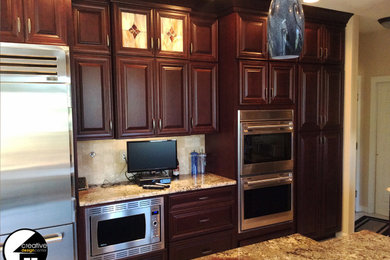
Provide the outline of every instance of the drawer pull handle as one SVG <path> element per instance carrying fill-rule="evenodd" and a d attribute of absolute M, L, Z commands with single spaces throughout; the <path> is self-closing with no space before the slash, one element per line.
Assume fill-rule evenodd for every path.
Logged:
<path fill-rule="evenodd" d="M 205 197 L 199 197 L 199 200 L 206 200 L 210 197 L 207 196 L 203 196 Z"/>
<path fill-rule="evenodd" d="M 209 254 L 213 252 L 211 249 L 205 249 L 207 250 L 203 250 L 202 253 L 204 255 Z"/>
<path fill-rule="evenodd" d="M 211 219 L 207 218 L 205 219 L 203 219 L 199 220 L 199 223 L 205 223 L 209 221 Z"/>
<path fill-rule="evenodd" d="M 63 233 L 55 233 L 57 234 L 53 234 L 44 236 L 43 237 L 48 244 L 51 243 L 58 242 L 63 240 L 63 235 L 64 237 Z M 0 243 L 0 252 L 4 250 L 3 249 L 4 243 Z"/>

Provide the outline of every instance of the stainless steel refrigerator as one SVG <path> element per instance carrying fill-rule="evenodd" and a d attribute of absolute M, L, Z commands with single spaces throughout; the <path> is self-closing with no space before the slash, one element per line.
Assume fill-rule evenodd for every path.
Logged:
<path fill-rule="evenodd" d="M 18 229 L 25 228 L 35 229 L 44 236 L 48 244 L 48 259 L 75 259 L 75 203 L 72 126 L 72 114 L 70 88 L 69 55 L 68 47 L 7 43 L 0 43 L 0 91 L 1 115 L 0 142 L 1 146 L 0 169 L 0 243 L 4 243 L 8 235 Z"/>

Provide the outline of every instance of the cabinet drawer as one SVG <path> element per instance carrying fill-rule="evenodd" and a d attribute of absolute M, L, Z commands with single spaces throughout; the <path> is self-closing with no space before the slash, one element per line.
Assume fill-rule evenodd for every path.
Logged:
<path fill-rule="evenodd" d="M 225 231 L 208 235 L 200 236 L 196 238 L 184 240 L 170 244 L 169 249 L 169 260 L 180 260 L 191 259 L 202 256 L 211 254 L 222 251 L 227 250 L 233 247 L 232 242 L 232 231 Z"/>
<path fill-rule="evenodd" d="M 233 203 L 224 203 L 217 205 L 213 205 L 213 207 L 200 210 L 194 210 L 177 213 L 169 213 L 169 225 L 170 233 L 169 231 L 170 240 L 175 240 L 209 232 L 217 231 L 219 230 L 233 228 Z"/>
<path fill-rule="evenodd" d="M 234 201 L 234 196 L 235 186 L 230 186 L 228 187 L 218 188 L 193 192 L 183 193 L 169 196 L 169 206 L 170 212 L 173 211 L 183 209 L 188 209 L 192 207 L 197 207 L 206 205 L 210 205 L 214 203 L 228 201 Z"/>

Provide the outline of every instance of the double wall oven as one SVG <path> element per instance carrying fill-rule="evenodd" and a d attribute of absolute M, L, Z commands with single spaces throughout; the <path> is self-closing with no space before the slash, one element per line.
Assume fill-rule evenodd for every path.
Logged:
<path fill-rule="evenodd" d="M 238 161 L 239 187 L 239 233 L 252 229 L 281 222 L 290 221 L 293 219 L 293 208 L 292 204 L 293 192 L 293 138 L 294 132 L 293 117 L 294 119 L 293 110 L 240 110 L 238 113 Z"/>

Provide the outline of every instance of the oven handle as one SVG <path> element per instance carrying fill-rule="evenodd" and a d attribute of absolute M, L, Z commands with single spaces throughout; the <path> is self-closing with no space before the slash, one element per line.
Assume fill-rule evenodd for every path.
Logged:
<path fill-rule="evenodd" d="M 286 177 L 281 177 L 269 179 L 260 180 L 252 181 L 244 181 L 244 186 L 251 187 L 258 187 L 273 186 L 279 184 L 292 183 L 292 177 L 290 176 Z"/>
<path fill-rule="evenodd" d="M 282 124 L 278 125 L 263 125 L 251 126 L 247 126 L 246 125 L 245 130 L 251 131 L 252 130 L 260 129 L 271 128 L 289 128 L 287 129 L 291 130 L 293 129 L 293 125 L 291 124 Z"/>

